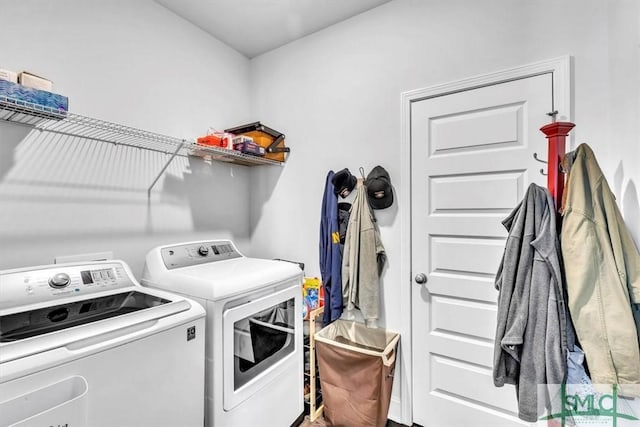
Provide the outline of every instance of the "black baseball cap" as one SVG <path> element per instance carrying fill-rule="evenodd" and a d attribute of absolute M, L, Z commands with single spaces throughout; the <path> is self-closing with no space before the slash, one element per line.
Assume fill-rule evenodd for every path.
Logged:
<path fill-rule="evenodd" d="M 380 165 L 374 167 L 365 180 L 365 185 L 370 206 L 374 209 L 383 209 L 387 208 L 393 204 L 393 192 L 389 175 L 387 171 Z"/>
<path fill-rule="evenodd" d="M 355 188 L 357 181 L 356 177 L 352 175 L 348 169 L 345 168 L 335 173 L 332 179 L 332 183 L 334 186 L 334 190 L 335 194 L 339 195 L 343 198 L 347 197 L 354 188 Z"/>

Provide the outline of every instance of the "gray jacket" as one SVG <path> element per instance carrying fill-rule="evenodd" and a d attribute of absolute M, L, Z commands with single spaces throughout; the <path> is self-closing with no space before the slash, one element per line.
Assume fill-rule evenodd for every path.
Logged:
<path fill-rule="evenodd" d="M 533 423 L 539 417 L 537 400 L 538 384 L 562 384 L 565 380 L 567 347 L 566 336 L 566 312 L 562 284 L 562 272 L 559 243 L 556 230 L 556 213 L 553 201 L 547 189 L 531 183 L 523 200 L 503 222 L 509 232 L 502 261 L 496 279 L 496 287 L 499 291 L 497 325 L 494 353 L 494 384 L 499 387 L 505 384 L 516 384 L 519 418 Z"/>
<path fill-rule="evenodd" d="M 379 277 L 386 260 L 385 251 L 381 241 L 379 230 L 368 204 L 366 191 L 362 179 L 358 179 L 356 189 L 357 193 L 351 209 L 345 242 L 342 264 L 342 280 L 343 300 L 347 310 L 351 310 L 355 307 L 359 308 L 368 325 L 375 325 L 379 315 L 380 300 Z"/>

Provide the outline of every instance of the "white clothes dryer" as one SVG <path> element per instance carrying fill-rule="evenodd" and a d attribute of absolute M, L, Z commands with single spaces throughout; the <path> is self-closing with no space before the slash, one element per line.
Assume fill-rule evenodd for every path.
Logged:
<path fill-rule="evenodd" d="M 302 272 L 296 263 L 244 257 L 230 240 L 216 240 L 183 243 L 155 248 L 148 253 L 141 283 L 145 286 L 159 288 L 195 299 L 206 308 L 206 397 L 205 420 L 207 426 L 242 427 L 254 425 L 280 427 L 292 425 L 303 412 L 303 389 Z"/>
<path fill-rule="evenodd" d="M 202 426 L 204 418 L 204 376 L 205 310 L 195 302 L 181 296 L 139 286 L 125 262 L 115 260 L 99 262 L 60 264 L 0 271 L 0 427 L 52 426 L 83 427 L 142 426 Z"/>

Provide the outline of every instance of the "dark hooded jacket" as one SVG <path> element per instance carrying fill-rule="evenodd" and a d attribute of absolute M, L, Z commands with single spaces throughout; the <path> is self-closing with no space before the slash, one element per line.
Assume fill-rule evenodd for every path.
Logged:
<path fill-rule="evenodd" d="M 325 306 L 323 318 L 323 323 L 327 325 L 340 317 L 343 310 L 341 272 L 342 258 L 340 244 L 340 238 L 338 220 L 338 204 L 332 181 L 334 175 L 334 171 L 329 171 L 327 175 L 326 180 L 322 206 L 319 247 L 320 270 L 325 294 Z"/>

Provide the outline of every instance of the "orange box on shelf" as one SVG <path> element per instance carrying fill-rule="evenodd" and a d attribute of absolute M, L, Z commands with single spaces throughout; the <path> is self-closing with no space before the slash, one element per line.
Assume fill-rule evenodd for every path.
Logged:
<path fill-rule="evenodd" d="M 235 135 L 245 135 L 251 137 L 255 143 L 265 148 L 265 157 L 268 159 L 280 162 L 284 162 L 286 158 L 285 154 L 290 152 L 290 148 L 285 146 L 285 135 L 282 133 L 262 124 L 261 122 L 256 122 L 227 129 L 224 131 L 232 133 Z"/>
<path fill-rule="evenodd" d="M 229 133 L 223 133 L 215 133 L 204 136 L 197 138 L 197 144 L 211 146 L 222 148 L 232 149 L 232 143 L 233 135 Z"/>

